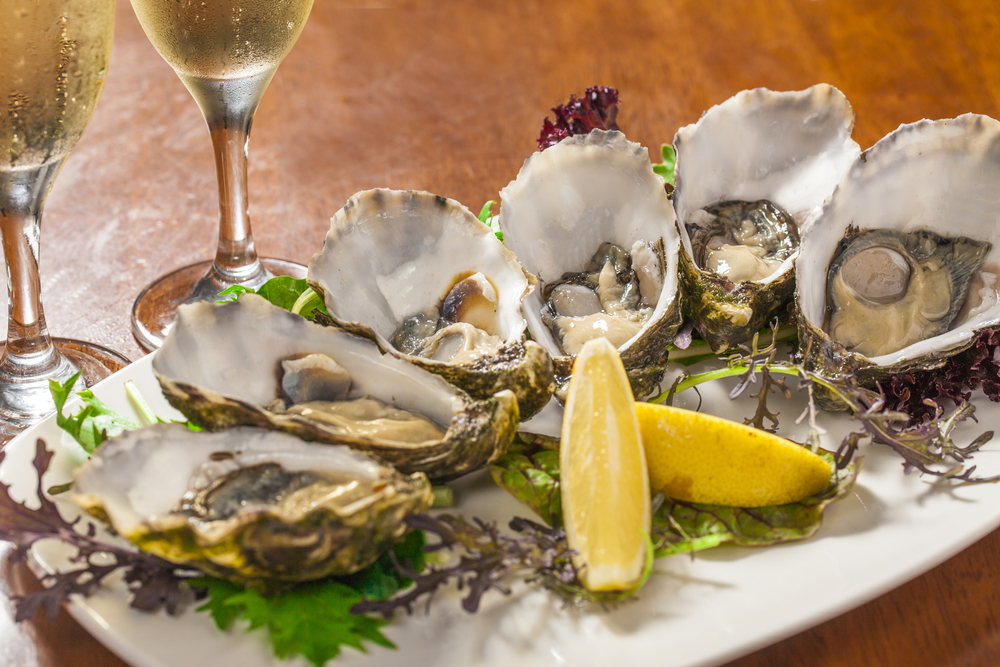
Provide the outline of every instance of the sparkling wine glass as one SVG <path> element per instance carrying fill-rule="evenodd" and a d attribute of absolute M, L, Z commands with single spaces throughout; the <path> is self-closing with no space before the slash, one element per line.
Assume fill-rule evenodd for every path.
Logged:
<path fill-rule="evenodd" d="M 256 288 L 275 274 L 305 277 L 306 267 L 283 260 L 259 258 L 254 246 L 248 213 L 247 182 L 247 148 L 251 123 L 261 97 L 279 65 L 295 43 L 309 15 L 314 0 L 130 0 L 144 30 L 157 51 L 171 65 L 195 99 L 205 116 L 213 142 L 220 199 L 220 225 L 216 259 L 181 268 L 158 279 L 141 293 L 134 304 L 132 314 L 133 333 L 146 349 L 157 349 L 174 320 L 176 307 L 182 303 L 216 299 L 218 292 L 235 284 Z"/>
<path fill-rule="evenodd" d="M 40 226 L 44 202 L 64 161 L 89 122 L 102 89 L 110 56 L 114 29 L 115 0 L 0 0 L 0 93 L 7 108 L 0 115 L 0 225 L 8 282 L 8 332 L 0 357 L 0 443 L 55 410 L 47 380 L 65 380 L 79 370 L 88 385 L 127 365 L 129 360 L 105 348 L 90 343 L 50 337 L 42 310 L 38 269 Z"/>

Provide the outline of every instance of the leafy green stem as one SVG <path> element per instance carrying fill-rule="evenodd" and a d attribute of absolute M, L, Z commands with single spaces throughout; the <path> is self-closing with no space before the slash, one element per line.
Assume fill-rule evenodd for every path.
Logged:
<path fill-rule="evenodd" d="M 127 395 L 140 415 L 147 424 L 155 424 L 163 421 L 155 414 L 132 380 L 128 380 L 123 384 Z"/>
<path fill-rule="evenodd" d="M 294 314 L 301 314 L 304 307 L 313 299 L 318 297 L 317 293 L 312 288 L 308 287 L 297 297 L 289 311 Z"/>

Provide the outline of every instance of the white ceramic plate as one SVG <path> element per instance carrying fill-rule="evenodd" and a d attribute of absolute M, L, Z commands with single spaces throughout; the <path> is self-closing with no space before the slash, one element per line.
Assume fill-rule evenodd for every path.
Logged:
<path fill-rule="evenodd" d="M 515 664 L 531 667 L 547 665 L 608 666 L 669 663 L 677 667 L 707 666 L 722 663 L 816 624 L 871 599 L 935 566 L 1000 525 L 1000 485 L 980 485 L 947 492 L 934 491 L 929 480 L 903 473 L 899 458 L 882 447 L 864 449 L 866 461 L 854 494 L 829 508 L 821 531 L 809 541 L 761 549 L 723 547 L 689 556 L 658 559 L 654 575 L 637 600 L 610 611 L 568 609 L 552 595 L 521 586 L 509 597 L 490 592 L 475 616 L 461 611 L 455 591 L 436 596 L 429 614 L 419 607 L 413 617 L 402 616 L 386 631 L 399 650 L 371 647 L 366 655 L 347 648 L 333 664 L 378 667 L 422 665 L 504 667 Z M 131 611 L 123 585 L 117 583 L 95 595 L 69 604 L 70 613 L 91 633 L 129 663 L 138 667 L 306 665 L 275 660 L 260 632 L 218 632 L 207 615 L 188 609 L 179 617 Z M 33 497 L 36 480 L 31 464 L 36 438 L 44 438 L 57 453 L 44 487 L 68 481 L 70 469 L 85 457 L 77 445 L 48 419 L 10 443 L 0 476 L 18 499 Z M 456 485 L 457 509 L 468 516 L 505 520 L 527 512 L 482 474 Z M 177 415 L 160 396 L 147 356 L 96 387 L 95 394 L 116 408 L 133 415 L 122 384 L 132 378 L 160 416 Z M 737 420 L 754 410 L 748 402 L 729 403 L 724 385 L 703 390 L 706 408 Z M 965 445 L 983 430 L 1000 426 L 1000 408 L 981 400 L 978 424 L 964 424 L 955 440 Z M 34 551 L 37 566 L 51 569 L 65 564 L 66 551 L 57 544 L 44 544 Z M 825 447 L 833 449 L 852 424 L 845 415 L 823 415 L 829 434 Z M 975 459 L 982 474 L 1000 473 L 1000 446 L 991 444 Z M 802 406 L 796 402 L 781 405 L 782 421 L 790 425 Z M 58 500 L 65 513 L 76 512 L 69 501 Z"/>

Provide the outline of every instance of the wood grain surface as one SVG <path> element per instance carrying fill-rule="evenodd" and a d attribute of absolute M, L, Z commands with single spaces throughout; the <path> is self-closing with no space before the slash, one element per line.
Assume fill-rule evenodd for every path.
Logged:
<path fill-rule="evenodd" d="M 373 187 L 424 189 L 457 199 L 476 211 L 514 177 L 534 144 L 547 109 L 593 84 L 616 86 L 624 99 L 618 122 L 630 138 L 654 150 L 707 109 L 745 88 L 800 89 L 823 81 L 844 91 L 858 116 L 854 136 L 864 149 L 903 122 L 977 112 L 1000 118 L 1000 9 L 996 1 L 958 0 L 937 3 L 810 0 L 746 0 L 712 3 L 701 0 L 578 0 L 574 2 L 470 2 L 466 0 L 318 0 L 299 42 L 278 71 L 258 111 L 250 143 L 250 211 L 259 252 L 305 263 L 321 247 L 330 216 L 356 191 Z M 46 206 L 42 236 L 41 271 L 45 309 L 52 335 L 90 339 L 137 359 L 143 354 L 130 333 L 129 315 L 133 299 L 146 284 L 169 270 L 213 256 L 218 208 L 209 134 L 190 93 L 147 41 L 127 0 L 119 0 L 114 53 L 106 87 L 93 120 L 60 174 Z M 731 666 L 797 665 L 893 667 L 1000 665 L 1000 532 L 995 532 L 934 570 L 854 611 L 733 662 Z M 123 664 L 65 615 L 14 625 L 8 597 L 37 589 L 33 576 L 0 546 L 0 667 L 106 667 Z"/>

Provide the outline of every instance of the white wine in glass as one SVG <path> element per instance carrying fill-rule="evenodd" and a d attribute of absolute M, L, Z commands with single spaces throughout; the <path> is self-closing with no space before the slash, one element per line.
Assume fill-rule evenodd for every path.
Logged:
<path fill-rule="evenodd" d="M 235 284 L 256 288 L 273 275 L 305 276 L 305 267 L 291 262 L 259 258 L 254 245 L 248 213 L 247 180 L 247 148 L 250 129 L 257 106 L 276 69 L 296 41 L 308 17 L 314 0 L 132 0 L 132 5 L 149 40 L 189 89 L 205 116 L 213 142 L 220 198 L 220 224 L 218 245 L 215 260 L 184 267 L 158 279 L 138 296 L 132 311 L 133 333 L 146 349 L 158 348 L 174 319 L 176 307 L 181 303 L 216 299 L 217 293 Z"/>
<path fill-rule="evenodd" d="M 8 330 L 0 361 L 0 441 L 5 440 L 55 409 L 48 387 L 48 379 L 65 380 L 79 369 L 88 385 L 129 363 L 125 358 L 98 345 L 49 337 L 41 304 L 38 268 L 40 225 L 44 203 L 63 162 L 81 136 L 94 111 L 104 83 L 112 47 L 115 0 L 0 0 L 0 94 L 7 108 L 0 116 L 0 226 L 8 279 Z"/>

